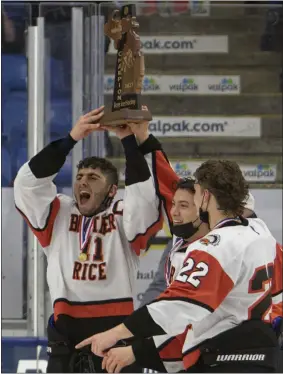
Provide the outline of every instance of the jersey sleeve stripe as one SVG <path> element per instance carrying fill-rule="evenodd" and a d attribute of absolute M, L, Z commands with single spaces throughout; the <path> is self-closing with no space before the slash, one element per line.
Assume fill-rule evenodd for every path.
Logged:
<path fill-rule="evenodd" d="M 127 316 L 131 314 L 134 310 L 133 299 L 127 299 L 107 300 L 103 302 L 93 304 L 89 303 L 73 303 L 60 299 L 59 299 L 54 302 L 54 316 L 56 320 L 60 314 L 68 315 L 74 318 L 95 318 L 104 317 L 123 316 Z"/>
<path fill-rule="evenodd" d="M 33 227 L 28 218 L 16 205 L 16 208 L 20 213 L 23 217 L 37 238 L 42 247 L 47 247 L 50 245 L 54 223 L 60 208 L 60 201 L 58 197 L 55 197 L 55 198 L 50 205 L 49 213 L 47 217 L 43 228 L 39 228 Z"/>
<path fill-rule="evenodd" d="M 162 229 L 163 225 L 163 220 L 161 212 L 161 204 L 159 204 L 158 211 L 159 209 L 159 213 L 157 221 L 147 228 L 146 232 L 144 233 L 137 234 L 134 239 L 129 242 L 131 244 L 131 248 L 135 251 L 137 255 L 140 255 L 142 249 L 146 249 L 148 241 L 152 236 Z M 139 212 L 136 213 L 139 214 Z"/>
<path fill-rule="evenodd" d="M 283 289 L 282 289 L 277 292 L 276 293 L 272 293 L 272 298 L 276 297 L 282 293 L 283 293 Z"/>
<path fill-rule="evenodd" d="M 152 162 L 153 172 L 157 193 L 157 194 L 162 202 L 163 202 L 164 208 L 169 224 L 171 224 L 172 220 L 170 212 L 172 205 L 173 196 L 176 189 L 176 185 L 179 179 L 179 178 L 169 163 L 163 151 L 157 151 L 153 153 Z"/>
<path fill-rule="evenodd" d="M 188 352 L 189 353 L 184 354 L 183 358 L 183 362 L 186 370 L 196 364 L 198 360 L 200 357 L 201 353 L 200 349 L 196 349 L 196 350 Z"/>
<path fill-rule="evenodd" d="M 158 351 L 160 351 L 165 348 L 168 344 L 176 338 L 174 337 L 170 337 L 164 341 L 160 344 L 159 344 L 155 342 L 156 347 Z M 160 339 L 160 336 L 159 337 Z"/>
<path fill-rule="evenodd" d="M 181 360 L 182 358 L 182 346 L 181 346 L 179 341 L 174 337 L 164 343 L 158 348 L 159 354 L 161 359 L 165 361 L 174 360 Z"/>
<path fill-rule="evenodd" d="M 180 297 L 172 296 L 168 295 L 167 297 L 160 297 L 155 301 L 150 304 L 154 304 L 154 302 L 163 301 L 172 301 L 172 302 L 176 301 L 180 301 L 196 305 L 207 310 L 211 313 L 215 310 L 208 305 L 202 302 L 200 302 L 194 299 L 186 297 Z"/>

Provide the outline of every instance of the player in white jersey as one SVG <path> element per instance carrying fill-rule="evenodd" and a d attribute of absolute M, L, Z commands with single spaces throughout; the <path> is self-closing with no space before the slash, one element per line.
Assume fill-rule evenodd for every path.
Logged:
<path fill-rule="evenodd" d="M 67 137 L 51 143 L 20 168 L 14 184 L 15 205 L 27 222 L 43 248 L 48 260 L 47 279 L 55 314 L 50 319 L 48 326 L 49 354 L 48 372 L 58 372 L 101 371 L 101 358 L 86 352 L 77 352 L 73 347 L 91 333 L 97 333 L 115 326 L 133 311 L 134 282 L 140 250 L 146 248 L 147 238 L 162 228 L 162 218 L 159 200 L 152 186 L 153 181 L 148 168 L 139 167 L 139 158 L 143 158 L 133 135 L 122 139 L 126 157 L 126 183 L 124 200 L 112 201 L 117 191 L 118 179 L 117 170 L 108 160 L 92 157 L 83 160 L 79 163 L 77 176 L 74 188 L 74 198 L 63 195 L 58 195 L 53 180 L 63 165 L 68 154 L 77 142 L 93 131 L 100 129 L 99 120 L 103 114 L 103 107 L 81 117 Z M 83 367 L 75 366 L 83 361 L 88 363 Z M 139 369 L 135 366 L 124 370 L 136 371 Z M 125 131 L 122 137 L 130 134 Z M 74 364 L 70 368 L 70 361 Z"/>
<path fill-rule="evenodd" d="M 209 231 L 208 225 L 201 222 L 197 215 L 197 211 L 194 204 L 194 181 L 191 179 L 182 179 L 177 182 L 178 178 L 176 175 L 177 186 L 175 186 L 176 190 L 175 194 L 168 189 L 168 197 L 171 193 L 170 206 L 169 214 L 171 231 L 173 235 L 173 245 L 166 262 L 165 267 L 165 275 L 167 286 L 169 287 L 178 271 L 182 266 L 188 244 L 206 235 Z M 124 362 L 136 362 L 141 366 L 157 370 L 161 372 L 177 372 L 183 369 L 182 354 L 182 346 L 184 342 L 185 334 L 182 334 L 176 337 L 168 335 L 155 336 L 151 339 L 137 340 L 130 344 L 131 346 L 112 349 L 112 353 L 118 358 L 119 354 L 123 355 L 118 359 L 127 360 Z M 112 365 L 106 365 L 107 372 L 112 372 L 112 366 L 116 364 L 113 358 Z"/>
<path fill-rule="evenodd" d="M 177 274 L 182 267 L 185 256 L 186 249 L 189 243 L 206 235 L 209 231 L 208 225 L 199 221 L 193 199 L 194 191 L 194 180 L 187 178 L 179 180 L 179 178 L 169 164 L 160 144 L 154 136 L 148 134 L 142 138 L 138 137 L 138 141 L 144 141 L 140 149 L 146 156 L 147 162 L 152 174 L 155 175 L 155 184 L 158 195 L 163 202 L 165 211 L 169 213 L 169 223 L 173 237 L 173 247 L 169 253 L 165 268 L 167 288 L 168 288 L 174 279 L 174 274 Z M 166 335 L 156 336 L 151 339 L 137 340 L 126 347 L 113 348 L 108 353 L 108 359 L 106 368 L 108 372 L 113 372 L 113 368 L 117 368 L 119 363 L 120 368 L 135 361 L 141 366 L 160 371 L 177 372 L 184 369 L 182 358 L 182 348 L 186 334 L 182 334 L 176 337 Z M 244 217 L 254 217 L 254 197 L 249 193 L 249 199 L 245 202 Z M 139 131 L 142 131 L 139 125 Z"/>
<path fill-rule="evenodd" d="M 192 221 L 199 225 L 195 208 L 192 201 L 194 190 L 192 182 L 189 179 L 181 180 L 174 197 L 175 205 L 183 205 L 182 202 L 186 201 L 187 208 L 180 209 L 181 216 L 172 210 L 172 201 L 175 188 L 171 188 L 179 181 L 178 177 L 170 166 L 159 142 L 153 135 L 149 135 L 146 127 L 141 135 L 141 127 L 139 124 L 137 138 L 142 144 L 139 149 L 146 155 L 147 161 L 152 173 L 155 177 L 156 191 L 163 202 L 166 213 L 171 211 L 171 217 L 169 216 L 171 231 L 175 233 L 174 242 L 178 244 L 170 253 L 170 259 L 166 265 L 167 273 L 172 275 L 167 278 L 167 286 L 169 286 L 168 280 L 170 277 L 170 283 L 174 279 L 173 274 L 178 272 L 182 265 L 185 253 L 177 246 L 181 243 L 180 236 L 186 238 L 195 232 L 192 228 Z M 164 372 L 166 367 L 168 372 L 176 372 L 183 369 L 182 358 L 182 347 L 186 333 L 175 338 L 167 335 L 157 336 L 152 339 L 147 339 L 134 341 L 131 346 L 126 347 L 112 348 L 107 354 L 107 363 L 106 368 L 108 372 L 112 372 L 114 368 L 121 368 L 135 361 L 144 366 Z M 273 306 L 272 313 L 274 322 L 282 317 L 282 293 L 277 291 L 282 289 L 282 262 L 282 253 L 281 246 L 278 245 L 276 263 L 273 276 L 279 280 L 277 289 L 273 287 Z M 249 193 L 249 198 L 245 202 L 244 217 L 256 218 L 254 211 L 254 197 Z M 174 212 L 174 220 L 171 218 Z M 259 221 L 266 227 L 260 219 Z M 189 224 L 184 224 L 187 220 Z M 209 232 L 207 228 L 205 233 Z M 157 350 L 160 356 L 157 356 Z"/>
<path fill-rule="evenodd" d="M 195 372 L 275 372 L 277 368 L 278 346 L 276 336 L 271 326 L 270 319 L 272 308 L 272 288 L 271 281 L 276 255 L 276 241 L 261 224 L 255 228 L 245 219 L 241 217 L 243 210 L 243 202 L 247 197 L 248 187 L 239 167 L 235 162 L 210 160 L 202 164 L 195 173 L 196 180 L 194 201 L 199 211 L 201 220 L 209 224 L 211 231 L 207 236 L 188 246 L 186 259 L 182 268 L 171 285 L 160 297 L 157 301 L 136 311 L 120 325 L 106 332 L 92 336 L 81 343 L 78 347 L 90 344 L 94 353 L 107 358 L 106 351 L 120 340 L 132 337 L 141 338 L 164 334 L 175 335 L 181 334 L 189 328 L 182 351 L 185 370 Z M 195 361 L 195 365 L 191 368 L 191 360 Z"/>

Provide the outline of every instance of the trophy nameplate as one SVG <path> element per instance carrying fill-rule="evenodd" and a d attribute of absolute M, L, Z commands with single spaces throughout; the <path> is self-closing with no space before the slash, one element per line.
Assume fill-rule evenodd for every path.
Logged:
<path fill-rule="evenodd" d="M 129 123 L 136 123 L 146 121 L 150 121 L 152 117 L 151 113 L 147 110 L 141 110 L 141 96 L 142 84 L 144 76 L 144 57 L 140 49 L 141 45 L 140 38 L 136 31 L 139 26 L 135 16 L 135 5 L 125 5 L 120 10 L 115 10 L 110 18 L 104 27 L 104 33 L 114 42 L 114 46 L 117 51 L 112 107 L 111 111 L 106 108 L 105 113 L 100 122 L 103 125 L 117 126 Z"/>

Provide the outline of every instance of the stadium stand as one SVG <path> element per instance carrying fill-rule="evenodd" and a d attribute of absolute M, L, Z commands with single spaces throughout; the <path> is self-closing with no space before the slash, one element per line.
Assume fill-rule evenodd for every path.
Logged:
<path fill-rule="evenodd" d="M 188 137 L 184 135 L 161 137 L 164 147 L 171 160 L 227 156 L 245 164 L 280 164 L 282 141 L 282 99 L 279 90 L 280 85 L 279 80 L 281 64 L 280 54 L 271 48 L 261 48 L 261 36 L 266 34 L 270 20 L 266 8 L 259 8 L 256 13 L 246 12 L 245 6 L 210 6 L 210 16 L 202 17 L 192 17 L 192 3 L 177 2 L 170 5 L 160 5 L 152 1 L 139 8 L 140 35 L 154 38 L 163 35 L 176 36 L 176 41 L 183 36 L 210 36 L 217 35 L 228 36 L 229 53 L 165 53 L 145 53 L 147 86 L 154 84 L 153 76 L 157 75 L 182 77 L 190 84 L 191 76 L 217 75 L 229 84 L 232 75 L 240 78 L 240 90 L 234 94 L 191 94 L 187 95 L 181 90 L 173 95 L 164 94 L 161 90 L 152 94 L 148 93 L 143 95 L 143 103 L 147 105 L 155 117 L 176 117 L 199 116 L 206 118 L 216 117 L 220 122 L 223 116 L 230 118 L 241 116 L 256 117 L 261 120 L 261 136 L 257 138 L 249 137 Z M 6 182 L 11 184 L 18 166 L 26 159 L 27 113 L 27 58 L 22 54 L 2 54 L 2 133 L 7 139 L 5 149 L 6 155 L 10 154 L 11 167 L 7 167 Z M 59 56 L 56 51 L 56 59 L 53 55 L 47 62 L 46 70 L 52 79 L 47 79 L 47 94 L 46 127 L 59 137 L 71 129 L 71 98 L 70 85 L 66 83 L 66 62 L 63 54 Z M 119 141 L 113 137 L 107 140 L 109 155 L 119 167 L 123 163 L 123 154 Z M 110 52 L 106 55 L 105 74 L 113 74 L 116 55 Z M 72 169 L 67 165 L 57 183 L 70 185 L 71 177 L 67 175 Z M 19 12 L 11 12 L 6 12 L 15 18 L 16 24 L 20 24 Z M 277 180 L 282 181 L 281 167 L 278 167 Z M 111 94 L 105 96 L 105 104 L 110 104 Z M 59 35 L 50 33 L 51 25 L 47 34 L 54 39 Z M 66 25 L 70 20 L 64 19 Z"/>
<path fill-rule="evenodd" d="M 200 116 L 221 118 L 222 116 L 233 117 L 241 116 L 256 117 L 261 118 L 261 135 L 258 139 L 253 138 L 232 136 L 224 138 L 220 137 L 188 137 L 184 136 L 170 137 L 162 137 L 162 142 L 170 160 L 187 159 L 214 158 L 225 156 L 234 159 L 242 164 L 278 164 L 277 175 L 278 181 L 282 181 L 281 168 L 282 136 L 282 98 L 279 88 L 279 80 L 281 64 L 281 56 L 272 49 L 268 51 L 262 51 L 260 47 L 261 36 L 266 30 L 266 8 L 258 8 L 256 13 L 249 14 L 244 5 L 235 7 L 231 6 L 211 6 L 210 17 L 191 17 L 190 12 L 183 13 L 176 16 L 172 15 L 168 24 L 168 18 L 162 17 L 158 14 L 153 14 L 149 17 L 143 16 L 139 17 L 141 35 L 151 36 L 170 35 L 175 35 L 177 41 L 180 36 L 189 35 L 228 35 L 229 52 L 225 54 L 203 53 L 177 54 L 169 53 L 157 54 L 149 53 L 145 55 L 147 78 L 157 74 L 166 75 L 180 75 L 187 77 L 198 75 L 240 76 L 241 87 L 240 94 L 230 95 L 183 95 L 182 92 L 173 95 L 151 94 L 143 95 L 143 101 L 152 111 L 154 117 L 165 116 Z M 113 137 L 112 143 L 117 165 L 124 163 L 119 161 L 123 154 L 119 141 Z M 106 61 L 106 73 L 112 74 L 115 64 L 115 55 L 108 54 Z M 110 104 L 111 96 L 105 94 L 105 103 Z"/>
<path fill-rule="evenodd" d="M 1 168 L 1 172 L 2 186 L 5 187 L 9 187 L 11 182 L 12 171 L 11 164 L 11 159 L 10 154 L 5 141 L 5 138 L 2 134 L 2 151 L 1 149 L 2 154 L 2 158 L 1 163 L 2 163 Z"/>

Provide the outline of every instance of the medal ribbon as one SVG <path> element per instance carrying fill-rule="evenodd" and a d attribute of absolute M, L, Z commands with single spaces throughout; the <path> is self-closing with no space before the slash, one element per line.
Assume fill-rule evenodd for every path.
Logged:
<path fill-rule="evenodd" d="M 94 222 L 93 216 L 90 220 L 88 217 L 82 216 L 82 221 L 80 231 L 80 249 L 81 253 L 83 252 L 88 242 L 91 235 L 92 230 Z"/>
<path fill-rule="evenodd" d="M 237 218 L 227 218 L 225 219 L 224 219 L 219 222 L 214 226 L 213 230 L 217 228 L 220 228 L 224 223 L 232 221 L 239 222 L 241 221 Z"/>

